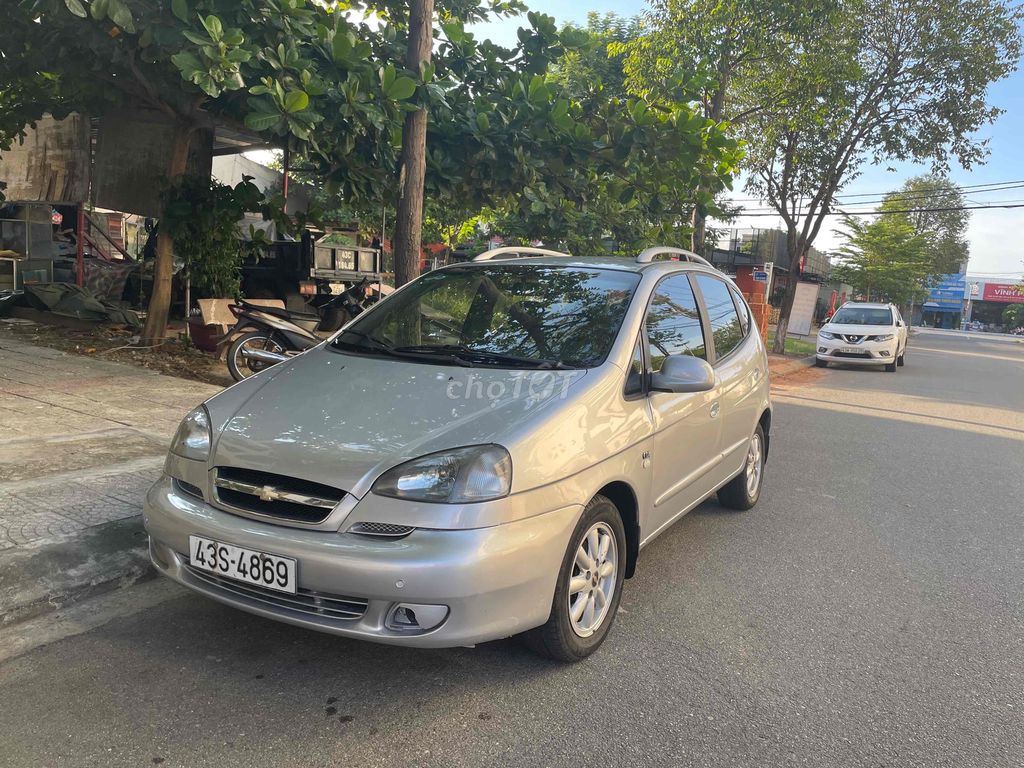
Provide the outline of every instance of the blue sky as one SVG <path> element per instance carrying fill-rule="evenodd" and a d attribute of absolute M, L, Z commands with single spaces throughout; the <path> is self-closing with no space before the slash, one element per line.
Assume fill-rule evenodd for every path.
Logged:
<path fill-rule="evenodd" d="M 994 85 L 990 93 L 990 102 L 1006 111 L 998 121 L 981 132 L 981 137 L 989 139 L 990 155 L 986 163 L 969 171 L 954 167 L 951 172 L 952 181 L 964 187 L 1011 181 L 1024 181 L 1024 72 L 1019 70 L 1010 77 Z M 1006 273 L 1020 275 L 1024 270 L 1024 251 L 1019 234 L 1024 228 L 1024 209 L 973 210 L 968 235 L 971 252 L 969 271 L 975 273 Z M 585 23 L 588 11 L 613 12 L 626 16 L 642 13 L 646 4 L 640 0 L 587 0 L 583 3 L 570 0 L 526 0 L 531 7 L 553 16 L 561 23 L 568 22 Z M 884 193 L 899 187 L 909 177 L 926 171 L 927 167 L 908 164 L 884 164 L 865 167 L 862 175 L 847 185 L 840 194 Z M 527 25 L 526 20 L 513 18 L 493 21 L 477 26 L 473 31 L 480 37 L 488 37 L 496 42 L 511 45 L 518 27 Z M 1024 202 L 1024 187 L 1018 189 L 982 194 L 967 194 L 971 204 L 987 204 L 997 201 Z M 816 243 L 817 247 L 827 250 L 835 247 L 841 240 L 829 230 L 823 229 Z M 736 225 L 766 227 L 781 224 L 780 220 L 764 217 L 738 220 Z M 736 198 L 750 197 L 739 187 L 733 192 Z"/>

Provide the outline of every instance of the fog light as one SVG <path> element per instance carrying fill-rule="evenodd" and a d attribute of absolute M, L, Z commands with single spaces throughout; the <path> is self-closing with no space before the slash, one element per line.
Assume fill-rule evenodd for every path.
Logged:
<path fill-rule="evenodd" d="M 890 352 L 886 350 L 883 350 L 879 352 L 880 356 L 884 357 L 888 357 L 890 356 Z"/>
<path fill-rule="evenodd" d="M 821 353 L 825 353 L 827 352 L 827 348 L 823 346 L 822 346 L 818 348 L 818 352 Z"/>
<path fill-rule="evenodd" d="M 447 616 L 449 611 L 448 606 L 440 605 L 426 605 L 401 603 L 395 606 L 388 615 L 386 625 L 389 629 L 401 631 L 417 630 L 426 631 L 434 628 L 441 624 Z"/>

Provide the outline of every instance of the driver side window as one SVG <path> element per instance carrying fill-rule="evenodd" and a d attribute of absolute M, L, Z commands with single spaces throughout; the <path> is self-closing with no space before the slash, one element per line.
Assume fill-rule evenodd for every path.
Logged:
<path fill-rule="evenodd" d="M 693 290 L 686 274 L 679 274 L 662 280 L 653 294 L 646 318 L 646 327 L 649 346 L 650 368 L 652 372 L 659 372 L 666 357 L 679 354 L 688 354 L 706 360 L 706 350 L 700 316 Z"/>

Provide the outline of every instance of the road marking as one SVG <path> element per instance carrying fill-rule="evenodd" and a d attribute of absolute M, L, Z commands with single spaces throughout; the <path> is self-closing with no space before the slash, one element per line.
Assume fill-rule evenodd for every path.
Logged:
<path fill-rule="evenodd" d="M 942 350 L 930 348 L 916 347 L 910 347 L 909 350 L 913 355 L 922 354 L 957 355 L 985 358 L 986 359 L 1006 361 L 1024 365 L 1024 355 L 1017 357 L 1013 357 L 975 352 L 971 352 L 951 350 Z"/>

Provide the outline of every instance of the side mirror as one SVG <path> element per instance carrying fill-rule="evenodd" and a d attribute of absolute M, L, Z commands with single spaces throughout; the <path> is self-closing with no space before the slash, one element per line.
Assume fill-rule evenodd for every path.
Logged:
<path fill-rule="evenodd" d="M 651 378 L 651 391 L 678 393 L 696 393 L 709 391 L 714 388 L 716 382 L 714 370 L 705 360 L 685 354 L 671 355 L 665 359 L 661 371 L 653 374 Z"/>

